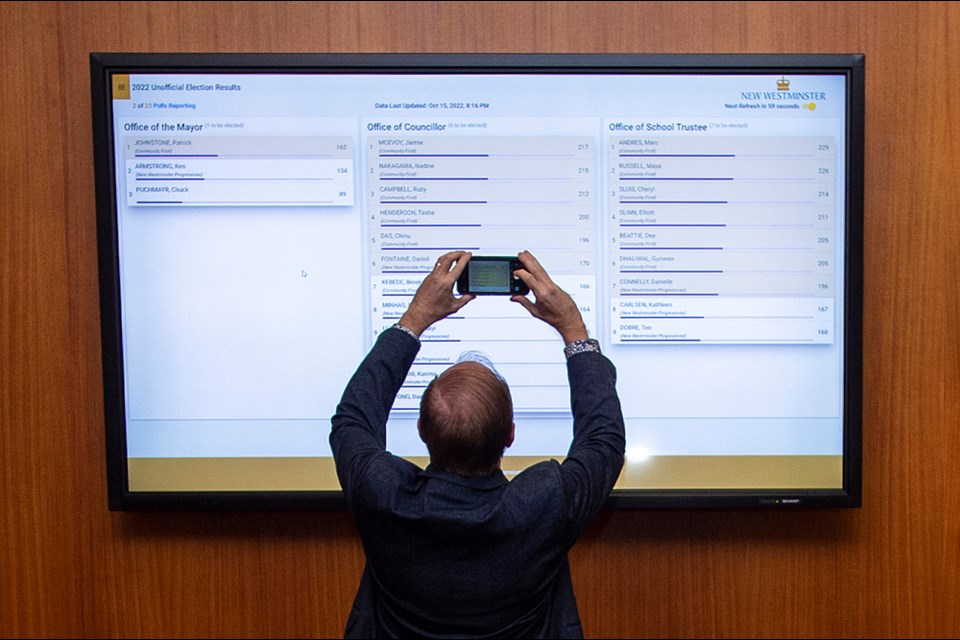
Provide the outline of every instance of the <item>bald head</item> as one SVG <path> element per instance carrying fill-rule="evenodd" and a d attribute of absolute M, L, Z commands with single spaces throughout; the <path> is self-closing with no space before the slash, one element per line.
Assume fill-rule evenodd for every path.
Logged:
<path fill-rule="evenodd" d="M 450 367 L 430 383 L 421 399 L 419 428 L 421 437 L 430 452 L 431 463 L 440 470 L 463 475 L 486 475 L 499 468 L 504 450 L 512 444 L 514 431 L 512 399 L 508 385 L 488 367 L 474 361 L 464 361 Z"/>

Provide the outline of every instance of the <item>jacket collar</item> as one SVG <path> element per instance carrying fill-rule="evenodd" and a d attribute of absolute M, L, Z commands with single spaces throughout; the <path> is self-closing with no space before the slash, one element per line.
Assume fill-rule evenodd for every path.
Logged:
<path fill-rule="evenodd" d="M 447 472 L 436 469 L 433 465 L 428 465 L 426 469 L 417 474 L 422 477 L 435 479 L 465 487 L 482 490 L 487 489 L 494 489 L 509 483 L 502 470 L 498 469 L 488 475 L 482 476 L 466 476 Z"/>

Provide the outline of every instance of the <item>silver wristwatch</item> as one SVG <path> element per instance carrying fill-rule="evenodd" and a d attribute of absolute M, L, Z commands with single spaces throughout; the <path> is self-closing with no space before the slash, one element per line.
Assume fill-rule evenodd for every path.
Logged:
<path fill-rule="evenodd" d="M 599 342 L 595 339 L 589 338 L 585 339 L 579 340 L 566 344 L 564 348 L 564 354 L 568 359 L 574 355 L 580 353 L 591 351 L 599 353 L 601 351 Z"/>

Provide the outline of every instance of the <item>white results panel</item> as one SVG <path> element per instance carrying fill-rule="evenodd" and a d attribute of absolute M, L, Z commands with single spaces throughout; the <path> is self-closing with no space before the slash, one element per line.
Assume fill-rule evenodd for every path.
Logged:
<path fill-rule="evenodd" d="M 612 179 L 608 190 L 611 215 L 611 340 L 616 343 L 797 343 L 828 344 L 834 342 L 835 220 L 833 139 L 825 137 L 651 137 L 615 137 L 609 148 Z"/>

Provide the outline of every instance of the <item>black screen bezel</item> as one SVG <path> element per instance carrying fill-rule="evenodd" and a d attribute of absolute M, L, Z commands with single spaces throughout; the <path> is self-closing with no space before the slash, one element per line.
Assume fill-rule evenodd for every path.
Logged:
<path fill-rule="evenodd" d="M 865 62 L 863 54 L 330 54 L 103 53 L 90 53 L 94 167 L 96 202 L 108 500 L 110 510 L 339 509 L 346 507 L 340 491 L 176 492 L 133 492 L 128 487 L 120 291 L 113 161 L 111 75 L 117 73 L 209 72 L 214 73 L 391 73 L 628 74 L 842 74 L 847 81 L 845 266 L 843 436 L 843 488 L 827 490 L 613 490 L 607 504 L 614 508 L 731 508 L 860 507 L 861 501 L 863 210 L 864 186 Z"/>

